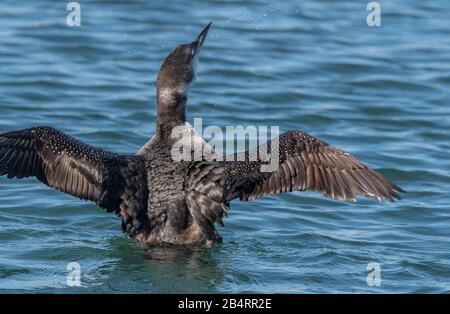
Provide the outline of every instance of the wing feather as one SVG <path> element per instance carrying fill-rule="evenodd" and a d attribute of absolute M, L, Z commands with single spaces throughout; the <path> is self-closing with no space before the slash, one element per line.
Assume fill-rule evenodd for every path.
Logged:
<path fill-rule="evenodd" d="M 214 162 L 200 161 L 190 163 L 187 168 L 185 183 L 186 204 L 194 219 L 204 224 L 222 223 L 222 218 L 227 215 L 230 201 L 236 198 L 246 201 L 286 192 L 310 190 L 318 192 L 328 197 L 345 201 L 356 201 L 356 196 L 361 195 L 381 200 L 385 199 L 392 202 L 400 198 L 398 192 L 405 192 L 399 187 L 374 170 L 370 168 L 353 156 L 305 133 L 297 131 L 289 131 L 259 147 L 258 149 L 235 155 L 223 162 Z M 264 162 L 259 159 L 261 149 L 266 150 L 270 155 L 272 147 L 279 147 L 278 157 L 279 163 L 277 170 L 270 172 L 261 172 L 261 166 Z"/>
<path fill-rule="evenodd" d="M 278 169 L 270 173 L 262 173 L 260 169 L 263 162 L 259 160 L 234 161 L 226 164 L 227 171 L 225 187 L 226 200 L 230 200 L 238 196 L 242 200 L 250 200 L 269 195 L 293 191 L 302 191 L 306 189 L 319 192 L 330 198 L 349 201 L 355 201 L 356 195 L 360 195 L 393 202 L 401 197 L 398 193 L 404 191 L 379 173 L 365 165 L 353 156 L 305 133 L 297 131 L 288 131 L 272 141 L 278 141 L 280 163 Z M 254 156 L 259 156 L 259 152 L 250 151 L 245 153 L 245 157 Z M 271 141 L 257 149 L 266 149 L 273 146 Z M 234 160 L 238 160 L 236 154 Z"/>
<path fill-rule="evenodd" d="M 43 126 L 0 134 L 0 176 L 5 174 L 9 178 L 37 177 L 37 179 L 51 187 L 84 200 L 94 201 L 109 212 L 121 213 L 120 207 L 123 202 L 128 209 L 127 217 L 122 217 L 125 231 L 132 234 L 139 228 L 147 226 L 146 217 L 148 192 L 144 159 L 138 156 L 124 156 L 109 152 L 86 144 L 51 127 Z"/>

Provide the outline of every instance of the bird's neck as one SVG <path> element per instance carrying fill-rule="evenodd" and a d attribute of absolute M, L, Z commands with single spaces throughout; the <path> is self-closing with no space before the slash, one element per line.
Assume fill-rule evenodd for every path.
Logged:
<path fill-rule="evenodd" d="M 182 125 L 186 122 L 186 108 L 187 94 L 185 90 L 181 89 L 165 88 L 157 90 L 157 110 L 156 133 L 161 139 L 170 139 L 174 127 Z"/>

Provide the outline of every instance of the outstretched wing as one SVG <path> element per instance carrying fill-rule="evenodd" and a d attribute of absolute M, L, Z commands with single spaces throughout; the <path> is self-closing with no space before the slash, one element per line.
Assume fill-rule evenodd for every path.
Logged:
<path fill-rule="evenodd" d="M 270 195 L 287 192 L 309 190 L 319 192 L 328 197 L 348 201 L 356 201 L 356 196 L 360 195 L 375 198 L 379 200 L 385 199 L 392 202 L 400 197 L 397 192 L 404 192 L 402 189 L 351 155 L 307 134 L 295 130 L 284 133 L 255 150 L 245 153 L 243 162 L 235 155 L 237 161 L 227 163 L 225 190 L 225 199 L 230 200 L 238 197 L 242 200 L 251 200 Z M 261 172 L 262 163 L 260 156 L 261 152 L 271 153 L 273 147 L 278 147 L 279 166 L 274 172 Z"/>
<path fill-rule="evenodd" d="M 0 134 L 0 176 L 5 174 L 9 178 L 20 178 L 33 176 L 49 186 L 84 200 L 93 201 L 109 212 L 113 212 L 122 217 L 124 231 L 131 234 L 146 227 L 146 210 L 148 193 L 144 160 L 137 156 L 123 156 L 90 146 L 51 127 L 43 126 Z"/>
<path fill-rule="evenodd" d="M 187 169 L 185 184 L 186 199 L 188 207 L 195 219 L 201 222 L 217 223 L 222 224 L 222 218 L 227 215 L 230 201 L 236 198 L 246 201 L 286 192 L 310 190 L 319 192 L 328 197 L 348 201 L 356 201 L 356 196 L 360 195 L 375 198 L 380 201 L 384 199 L 394 202 L 395 199 L 401 199 L 397 192 L 404 192 L 402 189 L 351 155 L 307 134 L 294 130 L 282 134 L 254 150 L 232 156 L 231 161 L 214 162 L 200 161 L 190 163 Z M 272 172 L 263 172 L 261 166 L 266 163 L 262 157 L 263 152 L 267 155 L 271 155 L 273 149 L 278 159 L 278 167 Z"/>

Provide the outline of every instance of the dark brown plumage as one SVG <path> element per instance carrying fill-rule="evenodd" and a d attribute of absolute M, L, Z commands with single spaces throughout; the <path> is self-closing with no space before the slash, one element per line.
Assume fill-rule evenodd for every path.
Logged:
<path fill-rule="evenodd" d="M 400 197 L 397 192 L 404 192 L 401 188 L 385 178 L 377 172 L 365 165 L 353 156 L 303 132 L 292 130 L 281 135 L 258 149 L 271 152 L 270 148 L 276 140 L 279 150 L 279 167 L 277 171 L 270 173 L 260 172 L 261 161 L 241 162 L 237 161 L 228 165 L 227 170 L 228 175 L 226 183 L 229 187 L 227 194 L 228 200 L 238 197 L 242 200 L 253 200 L 264 196 L 287 192 L 309 190 L 319 192 L 328 197 L 346 201 L 356 201 L 356 195 L 371 197 L 380 200 L 385 199 L 392 202 Z M 250 156 L 257 154 L 257 149 L 245 154 L 248 161 Z"/>
<path fill-rule="evenodd" d="M 123 228 L 131 234 L 145 230 L 147 224 L 146 220 L 139 216 L 146 215 L 147 199 L 146 173 L 143 158 L 136 156 L 123 156 L 93 147 L 83 143 L 51 127 L 44 126 L 6 133 L 0 135 L 0 175 L 5 175 L 9 178 L 21 178 L 33 176 L 49 186 L 84 200 L 93 201 L 109 212 L 113 212 L 122 217 L 124 223 Z"/>
<path fill-rule="evenodd" d="M 281 193 L 309 190 L 318 192 L 328 197 L 344 201 L 351 201 L 355 202 L 358 195 L 374 198 L 380 201 L 384 199 L 393 202 L 401 198 L 397 192 L 406 192 L 374 170 L 365 165 L 353 156 L 303 132 L 293 130 L 284 133 L 256 149 L 241 154 L 237 154 L 223 162 L 198 162 L 191 165 L 186 178 L 187 201 L 191 208 L 197 208 L 196 212 L 203 220 L 223 225 L 222 219 L 229 212 L 229 201 L 238 198 L 243 202 Z M 270 153 L 272 145 L 277 145 L 279 150 L 279 165 L 276 171 L 270 172 L 261 172 L 261 165 L 265 163 L 260 156 L 260 152 Z"/>
<path fill-rule="evenodd" d="M 155 136 L 133 156 L 115 154 L 83 143 L 53 128 L 44 126 L 0 134 L 0 176 L 21 178 L 33 176 L 49 186 L 84 200 L 92 201 L 121 217 L 123 231 L 142 242 L 208 246 L 222 241 L 213 224 L 223 224 L 223 218 L 229 211 L 230 201 L 237 198 L 246 201 L 280 193 L 309 190 L 343 201 L 355 201 L 358 195 L 394 202 L 403 190 L 374 170 L 365 165 L 353 156 L 307 134 L 297 131 L 289 131 L 254 150 L 232 156 L 231 161 L 174 161 L 171 150 L 177 139 L 172 137 L 173 127 L 182 127 L 196 138 L 190 139 L 202 143 L 202 139 L 196 136 L 191 127 L 185 125 L 188 88 L 195 76 L 195 66 L 200 49 L 207 35 L 209 24 L 192 43 L 180 46 L 170 53 L 161 66 L 157 81 L 157 118 Z M 279 166 L 271 172 L 262 172 L 261 166 L 265 163 L 261 153 L 266 151 L 269 155 L 274 147 L 278 147 Z"/>

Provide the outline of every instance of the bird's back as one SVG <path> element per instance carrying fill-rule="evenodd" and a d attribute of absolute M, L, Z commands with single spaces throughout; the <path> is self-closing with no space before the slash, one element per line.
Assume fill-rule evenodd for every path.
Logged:
<path fill-rule="evenodd" d="M 174 162 L 171 156 L 171 145 L 157 140 L 153 139 L 140 150 L 138 154 L 145 159 L 147 175 L 147 181 L 149 197 L 148 198 L 148 217 L 150 224 L 151 233 L 149 236 L 165 242 L 172 242 L 173 238 L 182 233 L 187 227 L 189 216 L 184 199 L 183 184 L 184 184 L 182 164 Z"/>

